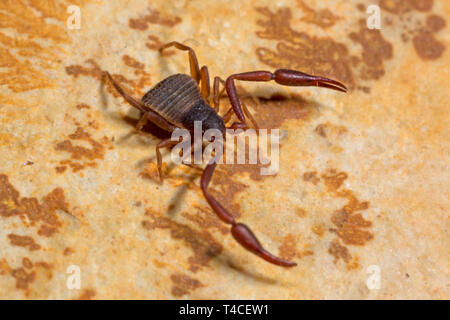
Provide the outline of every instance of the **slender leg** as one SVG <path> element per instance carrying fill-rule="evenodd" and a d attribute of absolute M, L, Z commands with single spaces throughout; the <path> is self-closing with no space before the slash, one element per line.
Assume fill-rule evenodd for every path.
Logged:
<path fill-rule="evenodd" d="M 198 165 L 186 163 L 182 163 L 182 164 L 194 169 L 201 171 L 203 171 L 203 168 L 202 168 Z"/>
<path fill-rule="evenodd" d="M 185 159 L 183 156 L 183 160 L 181 164 L 185 165 L 191 168 L 193 168 L 199 170 L 203 172 L 203 168 L 199 165 L 194 164 L 190 163 L 185 163 L 184 160 Z M 191 142 L 191 151 L 189 156 L 190 158 L 191 161 L 193 156 L 193 155 L 195 151 L 195 143 L 193 142 Z M 202 146 L 202 153 L 203 151 L 203 144 Z M 181 155 L 181 150 L 180 152 L 180 157 Z"/>
<path fill-rule="evenodd" d="M 139 132 L 140 131 L 141 131 L 143 127 L 147 124 L 148 120 L 147 115 L 146 117 L 146 113 L 144 113 L 141 117 L 136 125 L 135 129 Z"/>
<path fill-rule="evenodd" d="M 224 80 L 217 76 L 214 79 L 213 92 L 213 96 L 214 110 L 217 112 L 219 112 L 220 104 L 219 100 L 225 89 L 225 82 Z M 220 92 L 220 84 L 221 82 L 224 86 Z"/>
<path fill-rule="evenodd" d="M 189 56 L 190 68 L 190 72 L 192 77 L 197 83 L 197 85 L 200 81 L 200 72 L 197 58 L 195 53 L 193 49 L 188 46 L 187 46 L 176 41 L 173 41 L 166 44 L 159 48 L 160 53 L 161 52 L 165 49 L 173 46 L 179 50 L 188 51 Z"/>
<path fill-rule="evenodd" d="M 202 66 L 202 67 L 200 70 L 200 75 L 201 91 L 202 97 L 210 103 L 209 99 L 210 97 L 210 81 L 209 74 L 207 66 Z"/>
<path fill-rule="evenodd" d="M 341 83 L 335 80 L 330 79 L 318 76 L 315 76 L 293 70 L 285 69 L 277 69 L 274 73 L 267 71 L 257 71 L 234 74 L 228 77 L 225 85 L 228 96 L 234 111 L 240 122 L 232 125 L 236 127 L 247 127 L 246 121 L 244 115 L 234 82 L 234 80 L 249 81 L 269 81 L 273 80 L 282 85 L 291 86 L 315 86 L 322 87 L 339 91 L 346 92 L 347 88 Z"/>
<path fill-rule="evenodd" d="M 224 114 L 223 119 L 225 124 L 228 123 L 228 122 L 231 118 L 233 113 L 233 109 L 232 107 Z"/>
<path fill-rule="evenodd" d="M 244 103 L 242 103 L 243 110 L 246 116 L 249 118 L 253 125 L 255 129 L 259 129 L 259 127 L 256 121 Z M 231 118 L 233 114 L 233 109 L 232 107 L 224 114 L 223 119 L 225 124 L 228 123 Z M 246 126 L 242 126 L 241 123 L 233 123 L 233 125 L 229 127 L 232 129 L 237 129 L 241 128 L 245 130 Z"/>
<path fill-rule="evenodd" d="M 191 77 L 194 78 L 197 83 L 201 83 L 201 92 L 204 99 L 208 100 L 210 95 L 210 83 L 209 74 L 207 66 L 203 66 L 199 70 L 198 60 L 196 56 L 195 51 L 190 47 L 175 41 L 166 44 L 162 46 L 159 50 L 161 52 L 165 49 L 169 47 L 173 46 L 181 50 L 188 51 L 189 57 Z"/>
<path fill-rule="evenodd" d="M 157 165 L 160 181 L 162 184 L 164 177 L 163 178 L 162 165 L 162 156 L 160 150 L 160 148 L 167 148 L 177 144 L 180 141 L 174 141 L 170 138 L 160 141 L 156 146 L 157 164 Z"/>
<path fill-rule="evenodd" d="M 250 112 L 246 106 L 243 102 L 241 102 L 242 104 L 243 110 L 245 114 L 250 120 L 250 121 L 253 125 L 254 129 L 259 129 L 259 127 L 256 121 L 253 116 Z"/>
<path fill-rule="evenodd" d="M 203 193 L 208 203 L 220 219 L 224 222 L 231 225 L 231 232 L 236 241 L 241 244 L 244 248 L 257 255 L 263 259 L 273 264 L 285 267 L 291 267 L 296 266 L 296 263 L 284 260 L 271 254 L 263 248 L 254 234 L 245 224 L 237 223 L 232 215 L 213 197 L 209 193 L 207 189 L 213 174 L 216 164 L 213 160 L 206 167 L 202 175 L 200 184 Z"/>
<path fill-rule="evenodd" d="M 149 110 L 148 109 L 145 105 L 135 99 L 126 93 L 112 77 L 109 72 L 105 71 L 104 74 L 108 77 L 109 81 L 113 84 L 114 87 L 119 93 L 128 103 L 138 109 L 142 112 L 144 113 Z"/>
<path fill-rule="evenodd" d="M 171 124 L 158 114 L 150 109 L 141 102 L 138 101 L 126 93 L 124 91 L 118 84 L 118 83 L 114 81 L 109 72 L 105 71 L 106 75 L 115 88 L 129 104 L 135 107 L 144 113 L 142 117 L 139 121 L 137 127 L 140 126 L 139 130 L 144 126 L 147 121 L 150 121 L 158 126 L 162 129 L 171 132 L 177 127 Z"/>
<path fill-rule="evenodd" d="M 244 130 L 248 128 L 246 123 L 239 122 L 235 122 L 229 127 L 227 128 L 235 130 L 240 129 Z"/>

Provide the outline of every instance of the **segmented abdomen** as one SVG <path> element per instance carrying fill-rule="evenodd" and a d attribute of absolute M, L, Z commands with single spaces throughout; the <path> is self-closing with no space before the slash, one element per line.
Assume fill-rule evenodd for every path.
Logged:
<path fill-rule="evenodd" d="M 183 119 L 192 107 L 199 102 L 203 100 L 198 86 L 194 79 L 187 75 L 183 74 L 176 74 L 165 79 L 160 82 L 143 96 L 141 100 L 144 104 L 173 124 L 181 125 Z"/>

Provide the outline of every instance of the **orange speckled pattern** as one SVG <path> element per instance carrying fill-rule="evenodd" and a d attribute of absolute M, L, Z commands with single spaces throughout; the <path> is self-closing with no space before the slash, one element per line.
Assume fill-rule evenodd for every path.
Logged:
<path fill-rule="evenodd" d="M 449 299 L 450 118 L 449 114 L 450 60 L 450 1 L 439 0 L 319 1 L 294 0 L 274 1 L 133 0 L 127 1 L 85 0 L 0 0 L 0 299 L 401 299 Z M 102 71 L 109 71 L 116 82 L 138 99 L 157 82 L 176 72 L 189 73 L 188 55 L 172 48 L 160 55 L 156 49 L 174 39 L 195 48 L 200 65 L 208 65 L 210 75 L 224 78 L 236 72 L 291 68 L 340 80 L 350 88 L 347 94 L 316 88 L 290 88 L 271 83 L 237 83 L 239 93 L 262 128 L 280 128 L 280 169 L 276 176 L 261 176 L 258 165 L 219 165 L 212 180 L 212 193 L 240 221 L 247 223 L 270 252 L 299 263 L 296 268 L 286 269 L 271 265 L 246 251 L 231 238 L 229 228 L 218 219 L 203 197 L 199 185 L 200 171 L 172 163 L 167 150 L 163 153 L 165 180 L 161 186 L 157 180 L 155 145 L 168 134 L 148 124 L 142 134 L 133 130 L 139 116 L 103 78 Z M 367 5 L 376 3 L 381 9 L 381 31 L 366 28 Z M 68 29 L 69 5 L 79 6 L 81 14 L 80 29 Z M 80 288 L 70 286 L 74 268 L 80 272 Z M 225 97 L 220 101 L 224 109 L 230 105 Z"/>

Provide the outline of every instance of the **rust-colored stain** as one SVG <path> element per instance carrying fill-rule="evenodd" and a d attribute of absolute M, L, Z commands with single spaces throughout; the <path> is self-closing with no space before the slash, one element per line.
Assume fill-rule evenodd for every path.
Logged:
<path fill-rule="evenodd" d="M 446 20 L 442 17 L 436 14 L 429 14 L 425 20 L 421 15 L 417 22 L 417 14 L 413 24 L 411 17 L 415 12 L 427 13 L 433 9 L 434 0 L 382 0 L 380 3 L 380 8 L 394 15 L 391 20 L 394 25 L 400 25 L 403 30 L 402 35 L 402 40 L 407 41 L 412 37 L 413 46 L 418 56 L 424 60 L 435 60 L 441 57 L 445 49 L 445 45 L 435 38 L 435 34 L 442 30 L 446 25 Z"/>
<path fill-rule="evenodd" d="M 145 70 L 145 64 L 142 63 L 128 55 L 124 55 L 122 59 L 127 66 L 134 69 L 134 73 L 138 76 L 136 80 L 131 80 L 120 74 L 112 74 L 113 79 L 121 85 L 132 90 L 133 94 L 139 96 L 143 95 L 143 89 L 151 84 L 150 80 L 150 76 Z M 90 65 L 89 67 L 78 65 L 70 65 L 65 68 L 66 73 L 76 78 L 80 76 L 88 76 L 102 82 L 104 76 L 103 71 L 93 59 L 86 60 L 86 64 Z M 108 80 L 105 83 L 107 91 L 115 97 L 117 98 L 121 96 L 112 86 Z"/>
<path fill-rule="evenodd" d="M 260 129 L 271 129 L 280 128 L 283 123 L 288 120 L 307 120 L 310 115 L 311 115 L 313 107 L 313 103 L 295 94 L 288 98 L 278 94 L 276 94 L 267 99 L 260 97 L 248 97 L 248 95 L 240 95 L 241 101 L 254 110 L 253 115 Z"/>
<path fill-rule="evenodd" d="M 172 290 L 171 289 L 172 294 L 176 297 L 180 297 L 189 293 L 194 290 L 198 288 L 203 287 L 202 283 L 198 280 L 183 274 L 173 274 L 169 277 L 173 283 Z"/>
<path fill-rule="evenodd" d="M 246 83 L 237 81 L 237 91 L 240 101 L 247 106 L 260 129 L 279 129 L 286 121 L 293 120 L 299 120 L 306 121 L 312 116 L 316 107 L 315 103 L 297 94 L 292 94 L 289 97 L 279 93 L 275 93 L 268 97 L 258 96 L 248 91 L 242 86 Z M 227 96 L 222 96 L 220 100 L 221 108 L 219 109 L 224 110 L 223 113 L 231 107 L 231 105 Z M 238 121 L 234 114 L 229 122 Z"/>
<path fill-rule="evenodd" d="M 295 258 L 301 259 L 305 257 L 314 255 L 314 251 L 311 249 L 311 245 L 307 243 L 300 245 L 298 239 L 300 237 L 292 234 L 289 234 L 283 237 L 281 245 L 279 246 L 279 250 L 278 255 L 284 259 L 289 259 L 291 260 Z"/>
<path fill-rule="evenodd" d="M 289 235 L 284 236 L 281 244 L 279 248 L 279 256 L 283 259 L 288 260 L 292 260 L 297 254 L 297 241 L 295 236 L 291 234 L 287 234 Z"/>
<path fill-rule="evenodd" d="M 322 238 L 325 232 L 325 227 L 323 225 L 317 224 L 319 225 L 314 225 L 312 228 L 312 232 L 314 233 L 321 238 Z"/>
<path fill-rule="evenodd" d="M 22 260 L 22 264 L 25 268 L 30 269 L 33 267 L 33 263 L 32 262 L 28 257 L 24 257 Z"/>
<path fill-rule="evenodd" d="M 229 165 L 225 164 L 223 165 L 219 165 L 215 171 L 213 176 L 211 185 L 210 192 L 219 202 L 225 205 L 227 209 L 234 218 L 242 217 L 240 204 L 234 201 L 234 198 L 241 192 L 247 188 L 247 185 L 233 179 L 232 178 L 233 175 L 238 173 L 249 172 L 252 178 L 252 165 Z M 259 173 L 255 173 L 255 175 L 259 175 Z M 214 186 L 221 186 L 219 188 Z"/>
<path fill-rule="evenodd" d="M 137 18 L 133 18 L 129 19 L 129 27 L 135 29 L 142 30 L 146 30 L 149 26 L 149 24 L 156 24 L 169 27 L 172 27 L 180 23 L 183 20 L 177 16 L 172 16 L 162 15 L 157 9 L 148 8 L 148 13 L 145 15 Z"/>
<path fill-rule="evenodd" d="M 218 219 L 216 214 L 208 207 L 204 207 L 196 206 L 193 208 L 197 209 L 193 212 L 183 212 L 182 215 L 185 218 L 197 224 L 200 228 L 204 229 L 208 229 L 212 228 L 216 229 L 225 235 L 225 234 L 229 233 L 229 228 L 219 219 Z"/>
<path fill-rule="evenodd" d="M 308 214 L 306 210 L 302 208 L 297 208 L 295 212 L 297 216 L 301 217 L 302 218 L 308 217 L 307 216 Z"/>
<path fill-rule="evenodd" d="M 91 109 L 91 105 L 90 107 L 89 105 L 84 103 L 79 103 L 81 104 L 77 104 L 76 107 L 78 110 L 87 109 Z"/>
<path fill-rule="evenodd" d="M 140 177 L 147 179 L 149 179 L 155 182 L 159 182 L 160 180 L 157 165 L 155 162 L 150 161 L 145 164 L 143 169 L 142 170 L 139 174 Z M 161 170 L 164 177 L 167 177 L 169 173 L 167 163 L 163 161 Z"/>
<path fill-rule="evenodd" d="M 402 14 L 406 12 L 416 10 L 422 12 L 426 12 L 432 9 L 434 0 L 380 0 L 380 7 L 385 10 L 392 13 L 398 14 Z"/>
<path fill-rule="evenodd" d="M 165 43 L 166 42 L 162 42 L 158 36 L 154 35 L 148 35 L 148 38 L 149 42 L 146 42 L 146 47 L 152 50 L 158 51 Z M 160 53 L 160 54 L 164 56 L 169 56 L 175 54 L 175 51 L 173 50 L 165 50 Z"/>
<path fill-rule="evenodd" d="M 355 42 L 360 44 L 363 50 L 361 58 L 363 63 L 359 73 L 359 78 L 363 80 L 376 80 L 381 78 L 385 74 L 384 61 L 393 58 L 393 46 L 384 39 L 380 30 L 372 29 L 367 29 L 366 22 L 363 18 L 360 22 L 360 28 L 358 32 L 351 32 L 348 37 Z"/>
<path fill-rule="evenodd" d="M 361 17 L 356 26 L 357 31 L 353 31 L 348 34 L 348 39 L 343 39 L 339 42 L 329 37 L 316 37 L 303 32 L 296 31 L 291 26 L 292 14 L 290 8 L 281 8 L 274 12 L 267 8 L 257 8 L 256 10 L 265 18 L 256 22 L 264 29 L 256 33 L 260 38 L 277 41 L 276 50 L 264 47 L 258 47 L 255 51 L 262 62 L 275 68 L 282 67 L 303 70 L 309 73 L 320 74 L 341 80 L 353 89 L 360 89 L 365 92 L 370 92 L 370 81 L 379 80 L 385 73 L 385 62 L 393 58 L 394 54 L 394 49 L 391 43 L 385 40 L 380 30 L 368 29 L 366 25 L 365 17 Z M 428 17 L 427 21 L 415 28 L 413 40 L 415 50 L 421 58 L 431 60 L 440 58 L 446 46 L 434 38 L 434 34 L 445 27 L 445 19 L 435 14 Z M 382 1 L 380 5 L 383 9 L 401 16 L 407 12 L 413 10 L 425 12 L 432 9 L 432 1 L 417 2 L 413 1 Z M 309 23 L 320 17 L 319 13 L 298 0 L 299 6 L 306 15 L 302 20 L 307 19 Z M 363 52 L 359 55 L 350 53 L 348 40 L 361 46 Z M 330 24 L 337 22 L 328 14 Z M 321 11 L 323 16 L 325 11 Z"/>
<path fill-rule="evenodd" d="M 340 188 L 342 184 L 348 177 L 347 173 L 343 172 L 336 173 L 336 171 L 332 170 L 330 175 L 323 174 L 321 177 L 324 179 L 324 183 L 327 187 L 329 191 L 336 191 Z"/>
<path fill-rule="evenodd" d="M 297 255 L 298 258 L 300 259 L 307 256 L 311 256 L 314 255 L 314 251 L 308 249 L 304 249 L 306 250 L 299 251 Z"/>
<path fill-rule="evenodd" d="M 426 25 L 429 29 L 429 30 L 433 32 L 437 32 L 443 29 L 446 25 L 446 21 L 442 17 L 438 15 L 433 14 L 429 16 L 428 16 L 426 21 Z"/>
<path fill-rule="evenodd" d="M 360 268 L 362 266 L 359 263 L 359 256 L 355 254 L 350 262 L 347 263 L 346 268 L 346 269 L 350 271 L 351 270 L 355 270 Z"/>
<path fill-rule="evenodd" d="M 351 255 L 349 251 L 346 247 L 341 245 L 338 240 L 334 240 L 330 243 L 328 251 L 335 259 L 335 263 L 340 259 L 344 260 L 347 264 L 350 261 L 351 257 Z"/>
<path fill-rule="evenodd" d="M 53 265 L 43 261 L 39 261 L 34 264 L 36 267 L 40 267 L 47 270 L 51 270 L 53 267 Z"/>
<path fill-rule="evenodd" d="M 92 149 L 85 148 L 80 146 L 74 146 L 70 140 L 66 140 L 59 142 L 56 146 L 56 150 L 61 151 L 65 151 L 71 154 L 72 159 L 80 160 L 84 158 L 91 160 L 99 159 L 103 159 L 104 155 L 104 148 L 102 144 L 92 139 L 90 134 L 80 127 L 77 127 L 76 131 L 68 136 L 72 140 L 83 140 L 91 143 Z"/>
<path fill-rule="evenodd" d="M 91 300 L 95 297 L 96 293 L 96 291 L 92 289 L 84 289 L 82 292 L 75 300 Z"/>
<path fill-rule="evenodd" d="M 16 281 L 16 288 L 25 291 L 25 295 L 28 296 L 30 293 L 29 288 L 30 284 L 34 282 L 38 277 L 41 273 L 39 269 L 44 271 L 42 274 L 47 276 L 48 279 L 51 279 L 53 275 L 52 270 L 53 266 L 47 263 L 42 261 L 38 261 L 34 263 L 27 257 L 22 257 L 22 266 L 14 269 L 10 268 L 8 264 L 5 259 L 0 260 L 0 270 L 1 272 L 1 264 L 3 260 L 5 269 Z M 0 275 L 2 274 L 5 275 L 6 273 L 0 272 Z"/>
<path fill-rule="evenodd" d="M 326 138 L 327 136 L 325 130 L 325 126 L 323 124 L 319 124 L 315 129 L 315 132 L 321 136 L 321 137 Z"/>
<path fill-rule="evenodd" d="M 264 29 L 256 32 L 257 36 L 263 39 L 273 40 L 277 41 L 276 50 L 263 47 L 257 47 L 256 52 L 261 62 L 275 68 L 286 68 L 302 70 L 308 73 L 319 74 L 333 78 L 342 81 L 352 89 L 355 85 L 354 73 L 352 69 L 352 65 L 358 62 L 359 59 L 350 55 L 347 46 L 328 37 L 320 38 L 311 36 L 304 32 L 299 32 L 293 29 L 290 24 L 292 17 L 291 8 L 280 8 L 276 12 L 272 12 L 269 8 L 258 8 L 256 9 L 264 18 L 264 20 L 258 20 L 257 24 Z"/>
<path fill-rule="evenodd" d="M 428 60 L 434 60 L 439 58 L 442 54 L 445 48 L 445 46 L 434 38 L 432 32 L 422 31 L 413 37 L 413 41 L 414 47 L 418 55 L 422 58 Z"/>
<path fill-rule="evenodd" d="M 366 228 L 371 227 L 372 223 L 364 219 L 361 214 L 353 214 L 348 212 L 344 210 L 339 211 L 334 214 L 332 218 L 332 222 L 338 227 L 337 234 L 344 242 L 345 244 L 354 245 L 363 245 L 369 240 L 373 239 L 373 234 L 365 229 Z"/>
<path fill-rule="evenodd" d="M 350 270 L 354 270 L 360 268 L 359 259 L 360 258 L 356 255 L 352 256 L 349 251 L 345 246 L 341 245 L 337 239 L 334 239 L 330 244 L 328 249 L 328 253 L 334 257 L 334 263 L 336 264 L 339 260 L 343 260 L 346 264 L 346 269 L 350 271 Z"/>
<path fill-rule="evenodd" d="M 66 256 L 70 255 L 76 251 L 74 249 L 70 247 L 66 247 L 63 252 L 64 256 Z"/>
<path fill-rule="evenodd" d="M 344 126 L 340 126 L 332 124 L 329 122 L 325 122 L 327 123 L 322 123 L 318 125 L 315 129 L 315 132 L 319 135 L 324 138 L 329 137 L 327 136 L 337 137 L 342 135 L 348 131 L 346 127 Z"/>
<path fill-rule="evenodd" d="M 134 58 L 128 55 L 123 55 L 122 57 L 124 64 L 136 70 L 134 70 L 135 75 L 140 76 L 135 84 L 135 87 L 139 88 L 143 88 L 151 83 L 150 80 L 150 74 L 145 71 L 145 64 L 140 62 Z"/>
<path fill-rule="evenodd" d="M 74 76 L 76 78 L 81 75 L 90 76 L 100 81 L 103 77 L 103 71 L 94 60 L 90 59 L 89 59 L 85 61 L 87 62 L 86 63 L 92 66 L 90 67 L 85 67 L 78 65 L 71 65 L 66 67 L 65 69 L 67 74 L 70 75 Z"/>
<path fill-rule="evenodd" d="M 0 259 L 0 275 L 5 275 L 10 273 L 11 269 L 11 268 L 5 258 L 1 258 L 3 259 Z"/>
<path fill-rule="evenodd" d="M 15 1 L 0 1 L 0 29 L 11 29 L 15 33 L 13 38 L 6 33 L 0 30 L 0 85 L 5 85 L 13 92 L 21 92 L 30 90 L 55 87 L 55 83 L 48 75 L 47 70 L 54 70 L 60 67 L 63 55 L 65 52 L 61 45 L 70 42 L 65 24 L 69 16 L 67 12 L 67 6 L 73 4 L 81 6 L 88 2 L 84 0 L 56 1 L 52 0 L 46 1 L 34 1 L 19 0 Z M 0 103 L 11 104 L 22 101 L 14 96 L 4 96 L 0 94 Z M 45 39 L 45 46 L 41 43 Z"/>
<path fill-rule="evenodd" d="M 161 229 L 168 229 L 172 238 L 177 240 L 181 240 L 193 250 L 193 256 L 189 257 L 188 262 L 190 266 L 190 271 L 195 272 L 208 265 L 209 261 L 221 253 L 222 247 L 206 230 L 198 231 L 188 226 L 172 220 L 166 217 L 157 215 L 149 208 L 146 212 L 146 216 L 149 220 L 142 221 L 142 225 L 146 230 Z"/>
<path fill-rule="evenodd" d="M 61 160 L 60 163 L 62 165 L 55 168 L 58 173 L 63 173 L 66 169 L 66 165 L 70 166 L 73 172 L 77 172 L 87 167 L 94 167 L 98 164 L 93 160 L 104 160 L 105 146 L 101 143 L 93 139 L 90 134 L 81 127 L 77 127 L 76 131 L 68 136 L 70 138 L 57 143 L 55 147 L 55 151 L 63 151 L 71 154 L 71 159 Z M 83 146 L 74 145 L 72 141 L 85 141 L 92 145 L 90 149 Z M 87 160 L 84 162 L 81 160 Z"/>
<path fill-rule="evenodd" d="M 13 269 L 11 272 L 11 276 L 15 278 L 16 280 L 16 288 L 18 289 L 27 290 L 29 286 L 36 278 L 36 272 L 34 271 L 27 272 L 24 267 L 18 267 L 20 268 Z"/>
<path fill-rule="evenodd" d="M 122 57 L 124 64 L 135 69 L 137 69 L 136 72 L 140 72 L 138 71 L 141 70 L 146 66 L 142 63 L 141 63 L 135 59 L 128 55 L 123 55 Z"/>
<path fill-rule="evenodd" d="M 344 172 L 337 172 L 334 170 L 330 170 L 330 172 L 322 175 L 325 184 L 329 191 L 333 192 L 335 196 L 345 198 L 349 201 L 347 203 L 333 214 L 331 220 L 337 228 L 337 234 L 345 244 L 352 245 L 365 245 L 367 241 L 373 239 L 373 234 L 366 229 L 373 225 L 370 221 L 365 220 L 361 214 L 355 212 L 366 210 L 369 206 L 369 202 L 365 201 L 362 202 L 357 199 L 351 190 L 340 188 L 344 181 L 349 176 Z"/>
<path fill-rule="evenodd" d="M 300 20 L 308 23 L 316 25 L 324 29 L 326 29 L 335 25 L 337 20 L 341 19 L 340 17 L 334 14 L 328 9 L 315 10 L 307 5 L 304 0 L 297 0 L 297 5 L 302 11 L 304 15 Z"/>
<path fill-rule="evenodd" d="M 335 262 L 342 258 L 347 265 L 347 269 L 351 270 L 359 267 L 359 259 L 355 256 L 353 260 L 349 249 L 343 245 L 348 245 L 363 246 L 374 237 L 373 233 L 368 230 L 372 226 L 372 222 L 365 219 L 360 212 L 369 209 L 369 201 L 359 201 L 352 190 L 342 188 L 344 181 L 348 178 L 348 174 L 344 172 L 339 172 L 335 169 L 331 169 L 319 176 L 316 171 L 304 172 L 303 177 L 304 181 L 312 183 L 316 186 L 321 180 L 326 187 L 329 193 L 336 197 L 347 199 L 347 203 L 341 208 L 332 213 L 331 220 L 334 226 L 328 230 L 335 233 L 338 236 L 329 245 L 328 253 L 335 257 Z M 312 227 L 312 232 L 322 238 L 326 229 L 324 225 L 318 224 Z M 344 244 L 340 244 L 341 240 Z"/>
<path fill-rule="evenodd" d="M 320 183 L 320 179 L 317 175 L 317 172 L 315 171 L 311 171 L 309 172 L 305 172 L 303 175 L 303 179 L 304 181 L 313 183 L 315 186 L 319 181 Z"/>
<path fill-rule="evenodd" d="M 38 244 L 37 244 L 33 238 L 29 236 L 24 236 L 13 234 L 8 234 L 8 237 L 10 241 L 11 245 L 23 247 L 27 248 L 31 251 L 38 250 L 42 247 Z"/>
<path fill-rule="evenodd" d="M 14 216 L 17 216 L 21 218 L 25 225 L 29 225 L 33 226 L 39 224 L 38 234 L 42 236 L 50 237 L 62 226 L 62 222 L 58 219 L 56 211 L 61 210 L 68 212 L 68 204 L 65 199 L 64 192 L 62 188 L 56 188 L 46 196 L 43 198 L 41 203 L 35 198 L 20 197 L 19 192 L 11 185 L 7 176 L 3 174 L 0 174 L 0 216 L 6 218 Z"/>
<path fill-rule="evenodd" d="M 155 267 L 160 268 L 164 268 L 168 266 L 168 264 L 160 261 L 156 259 L 153 259 L 152 261 Z"/>

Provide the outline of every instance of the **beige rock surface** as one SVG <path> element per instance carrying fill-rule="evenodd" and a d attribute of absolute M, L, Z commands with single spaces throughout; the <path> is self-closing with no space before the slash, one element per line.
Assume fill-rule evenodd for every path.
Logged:
<path fill-rule="evenodd" d="M 182 299 L 301 299 L 358 298 L 362 299 L 449 298 L 449 97 L 450 36 L 447 19 L 450 15 L 450 1 L 424 0 L 380 0 L 382 30 L 368 30 L 366 7 L 374 1 L 181 1 L 19 0 L 0 3 L 0 298 L 87 299 Z M 155 181 L 155 146 L 161 134 L 145 136 L 132 133 L 137 114 L 102 78 L 102 70 L 107 70 L 137 98 L 159 81 L 173 73 L 188 72 L 187 54 L 173 50 L 161 57 L 156 48 L 172 39 L 183 42 L 195 48 L 201 65 L 208 65 L 210 74 L 225 77 L 236 72 L 285 67 L 336 78 L 351 87 L 348 95 L 315 88 L 289 88 L 270 83 L 239 83 L 248 105 L 262 127 L 281 128 L 280 169 L 276 176 L 261 177 L 253 166 L 221 166 L 212 181 L 216 196 L 241 220 L 250 225 L 268 249 L 299 264 L 288 270 L 268 264 L 240 247 L 207 205 L 199 188 L 199 173 L 194 169 L 173 166 L 166 152 L 167 178 L 162 186 Z M 68 29 L 68 5 L 79 6 L 81 14 L 80 29 Z M 78 269 L 81 275 L 81 289 L 70 289 L 67 284 Z M 380 276 L 380 288 L 373 288 L 374 278 Z"/>

